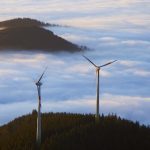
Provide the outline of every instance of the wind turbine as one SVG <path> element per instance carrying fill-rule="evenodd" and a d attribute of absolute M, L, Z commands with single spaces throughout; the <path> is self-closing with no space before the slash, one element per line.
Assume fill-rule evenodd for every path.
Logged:
<path fill-rule="evenodd" d="M 100 66 L 98 66 L 94 63 L 88 58 L 86 56 L 82 55 L 85 59 L 89 61 L 96 69 L 97 81 L 97 94 L 96 107 L 96 115 L 95 116 L 96 122 L 99 122 L 99 80 L 100 72 L 101 68 L 111 64 L 117 61 L 117 60 L 112 61 Z"/>
<path fill-rule="evenodd" d="M 36 83 L 35 81 L 36 87 L 37 85 L 38 97 L 38 106 L 37 121 L 37 127 L 36 138 L 37 146 L 40 147 L 41 141 L 41 88 L 42 84 L 41 79 L 42 81 L 43 75 L 44 75 L 47 68 L 45 68 L 45 69 L 40 77 Z"/>

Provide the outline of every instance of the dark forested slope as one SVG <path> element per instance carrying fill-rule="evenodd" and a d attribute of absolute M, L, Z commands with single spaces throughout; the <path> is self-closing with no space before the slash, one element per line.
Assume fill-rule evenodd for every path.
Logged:
<path fill-rule="evenodd" d="M 115 116 L 105 116 L 107 117 L 102 116 L 100 119 L 100 123 L 95 124 L 93 115 L 68 114 L 64 113 L 49 113 L 45 114 L 42 114 L 42 141 L 41 150 L 138 150 L 136 149 L 145 150 L 150 150 L 150 128 L 143 126 L 141 126 L 137 123 L 136 123 L 118 118 Z M 30 115 L 23 116 L 11 122 L 4 126 L 0 127 L 0 150 L 35 150 L 36 124 L 36 114 L 35 112 Z"/>
<path fill-rule="evenodd" d="M 0 31 L 0 50 L 43 50 L 49 52 L 58 52 L 62 51 L 73 52 L 77 52 L 83 50 L 84 48 L 70 42 L 56 35 L 51 31 L 44 28 L 44 26 L 48 26 L 50 24 L 45 23 L 32 19 L 26 18 L 22 18 L 24 19 L 16 19 L 0 22 L 0 27 L 2 28 Z"/>
<path fill-rule="evenodd" d="M 54 33 L 50 31 L 43 28 L 37 27 L 18 27 L 16 28 L 8 28 L 4 30 L 0 30 L 0 49 L 14 49 L 18 50 L 23 49 L 42 50 L 51 51 L 51 52 L 62 51 L 62 50 L 72 52 L 81 50 L 78 46 L 67 41 L 58 36 L 53 34 Z"/>

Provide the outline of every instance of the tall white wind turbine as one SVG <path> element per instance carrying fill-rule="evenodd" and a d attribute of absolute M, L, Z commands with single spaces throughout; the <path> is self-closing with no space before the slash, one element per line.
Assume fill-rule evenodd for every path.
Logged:
<path fill-rule="evenodd" d="M 41 79 L 42 81 L 43 75 L 44 75 L 47 68 L 45 68 L 44 72 L 42 74 L 36 83 L 35 83 L 37 87 L 38 95 L 38 105 L 37 120 L 37 127 L 36 138 L 37 146 L 40 147 L 41 141 L 41 88 L 42 84 Z"/>
<path fill-rule="evenodd" d="M 87 60 L 96 68 L 97 82 L 97 90 L 96 94 L 97 92 L 96 106 L 96 113 L 95 118 L 96 122 L 99 122 L 99 80 L 100 72 L 101 68 L 111 64 L 117 61 L 117 60 L 112 61 L 100 66 L 98 66 L 90 60 L 90 59 L 83 55 L 83 57 Z"/>

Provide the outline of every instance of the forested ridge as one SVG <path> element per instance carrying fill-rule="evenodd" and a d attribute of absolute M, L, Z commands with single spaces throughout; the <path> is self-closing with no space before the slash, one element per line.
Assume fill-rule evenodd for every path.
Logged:
<path fill-rule="evenodd" d="M 45 26 L 50 26 L 48 27 L 57 26 L 59 25 L 56 25 L 42 22 L 34 19 L 26 18 L 18 18 L 16 19 L 8 20 L 0 22 L 0 51 L 15 50 L 19 51 L 23 50 L 34 51 L 32 50 L 37 51 L 56 52 L 78 52 L 88 49 L 84 46 L 79 46 L 63 38 L 56 35 L 51 31 L 50 30 L 45 28 Z"/>
<path fill-rule="evenodd" d="M 105 116 L 101 115 L 99 123 L 95 123 L 95 119 L 94 115 L 89 114 L 89 115 L 76 114 L 62 113 L 42 113 L 42 139 L 41 150 L 138 150 L 136 149 L 145 150 L 150 150 L 150 128 L 144 125 L 140 126 L 138 122 L 134 122 L 123 119 L 114 115 Z M 36 118 L 37 116 L 36 111 L 33 111 L 32 114 L 26 115 L 18 118 L 12 121 L 6 125 L 0 127 L 0 150 L 36 150 Z"/>
<path fill-rule="evenodd" d="M 16 27 L 24 27 L 31 26 L 29 27 L 34 26 L 38 26 L 38 27 L 42 26 L 40 27 L 45 26 L 55 26 L 57 25 L 42 22 L 35 19 L 27 18 L 16 18 L 14 19 L 7 20 L 5 21 L 1 21 L 0 23 L 0 27 L 4 27 L 8 28 L 9 26 L 9 28 Z"/>

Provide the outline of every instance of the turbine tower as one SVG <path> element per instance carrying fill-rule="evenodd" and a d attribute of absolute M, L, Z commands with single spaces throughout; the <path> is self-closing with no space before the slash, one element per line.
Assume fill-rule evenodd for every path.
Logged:
<path fill-rule="evenodd" d="M 117 61 L 118 60 L 115 60 L 111 62 L 109 62 L 103 65 L 99 66 L 98 66 L 90 60 L 90 59 L 83 55 L 83 57 L 91 63 L 96 69 L 97 81 L 97 86 L 96 84 L 97 88 L 96 93 L 97 93 L 96 106 L 96 113 L 95 118 L 96 122 L 99 122 L 99 80 L 100 72 L 101 68 L 111 64 Z"/>
<path fill-rule="evenodd" d="M 42 74 L 36 83 L 35 83 L 37 87 L 38 95 L 38 105 L 37 120 L 37 127 L 36 138 L 37 146 L 39 149 L 41 142 L 41 90 L 42 82 L 41 81 L 45 72 L 47 68 L 45 68 L 44 72 Z"/>

